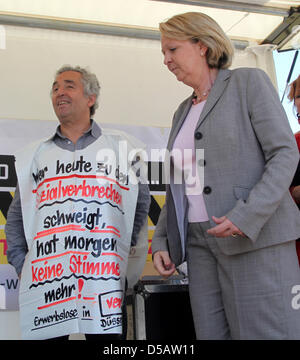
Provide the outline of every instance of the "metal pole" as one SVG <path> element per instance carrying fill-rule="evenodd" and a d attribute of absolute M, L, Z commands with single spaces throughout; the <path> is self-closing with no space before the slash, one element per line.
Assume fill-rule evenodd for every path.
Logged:
<path fill-rule="evenodd" d="M 206 7 L 223 9 L 253 13 L 257 13 L 269 15 L 279 16 L 286 17 L 289 13 L 289 9 L 276 7 L 266 6 L 258 4 L 249 3 L 238 1 L 227 1 L 213 0 L 209 1 L 199 0 L 150 0 L 153 1 L 157 1 L 171 3 L 175 3 L 187 5 L 190 5 Z"/>
<path fill-rule="evenodd" d="M 282 104 L 285 95 L 287 91 L 287 89 L 289 85 L 290 80 L 295 66 L 298 55 L 299 50 L 298 49 L 295 53 L 291 67 L 287 78 L 286 85 L 281 101 Z"/>
<path fill-rule="evenodd" d="M 6 14 L 4 12 L 0 13 L 0 25 L 5 25 L 20 26 L 56 30 L 69 31 L 89 33 L 124 37 L 155 40 L 160 40 L 160 33 L 158 29 L 147 28 L 121 25 L 110 25 L 103 23 L 94 23 L 62 19 L 44 18 L 26 15 Z M 243 50 L 249 45 L 249 42 L 244 40 L 232 40 L 235 48 Z"/>

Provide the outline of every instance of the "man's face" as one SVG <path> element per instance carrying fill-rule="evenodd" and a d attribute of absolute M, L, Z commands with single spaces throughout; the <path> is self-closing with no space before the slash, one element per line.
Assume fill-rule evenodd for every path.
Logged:
<path fill-rule="evenodd" d="M 58 75 L 55 80 L 53 84 L 52 91 L 52 101 L 54 110 L 57 116 L 61 123 L 72 121 L 80 120 L 82 121 L 90 118 L 90 108 L 95 102 L 95 96 L 85 96 L 84 91 L 83 84 L 81 79 L 82 75 L 78 72 L 74 71 L 67 71 Z"/>

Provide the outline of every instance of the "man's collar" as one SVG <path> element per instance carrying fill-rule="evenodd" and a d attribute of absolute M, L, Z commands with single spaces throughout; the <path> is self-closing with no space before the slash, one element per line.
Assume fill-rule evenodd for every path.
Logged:
<path fill-rule="evenodd" d="M 84 132 L 84 134 L 88 134 L 89 133 L 96 139 L 101 136 L 102 131 L 98 124 L 92 119 L 91 118 L 91 123 L 89 128 L 88 130 Z M 56 131 L 52 138 L 52 139 L 56 137 L 57 136 L 63 139 L 66 139 L 66 136 L 65 136 L 61 133 L 60 126 L 59 124 L 58 127 L 57 126 Z"/>
<path fill-rule="evenodd" d="M 91 135 L 97 139 L 97 138 L 101 136 L 102 132 L 100 127 L 92 118 L 91 121 L 91 125 L 90 129 L 91 131 Z"/>

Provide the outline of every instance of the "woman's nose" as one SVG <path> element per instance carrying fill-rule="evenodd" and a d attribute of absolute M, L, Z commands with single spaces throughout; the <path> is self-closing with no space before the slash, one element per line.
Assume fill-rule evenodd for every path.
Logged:
<path fill-rule="evenodd" d="M 167 54 L 165 54 L 164 57 L 164 65 L 168 65 L 171 61 L 171 57 Z"/>

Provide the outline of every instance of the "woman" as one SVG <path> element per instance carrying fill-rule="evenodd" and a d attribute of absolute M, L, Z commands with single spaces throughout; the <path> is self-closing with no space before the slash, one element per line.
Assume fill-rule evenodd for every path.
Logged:
<path fill-rule="evenodd" d="M 295 250 L 295 242 L 300 232 L 300 221 L 297 208 L 288 191 L 298 160 L 297 147 L 286 116 L 268 76 L 262 70 L 243 68 L 229 71 L 233 50 L 229 40 L 212 18 L 200 13 L 188 13 L 175 16 L 160 25 L 162 49 L 165 64 L 178 80 L 194 89 L 193 94 L 180 105 L 174 116 L 168 144 L 168 151 L 192 149 L 191 157 L 185 161 L 181 170 L 186 179 L 185 167 L 188 161 L 197 168 L 198 179 L 204 178 L 204 183 L 199 185 L 199 181 L 194 181 L 194 187 L 191 192 L 191 184 L 177 184 L 174 180 L 182 161 L 174 156 L 171 162 L 170 183 L 166 188 L 166 203 L 161 212 L 152 243 L 153 263 L 161 275 L 170 276 L 178 265 L 186 260 L 188 265 L 190 298 L 197 339 L 300 339 L 300 312 L 291 307 L 293 286 L 300 283 L 300 273 Z M 198 149 L 204 149 L 204 159 L 197 159 Z"/>
<path fill-rule="evenodd" d="M 296 109 L 297 113 L 296 115 L 298 119 L 299 125 L 300 123 L 300 74 L 297 79 L 291 83 L 290 87 L 290 91 L 288 97 L 290 101 L 293 101 L 295 109 Z M 297 205 L 300 210 L 300 163 L 299 161 L 298 166 L 292 182 L 290 190 L 293 198 Z M 300 266 L 300 240 L 299 238 L 296 242 L 297 254 L 298 254 L 299 264 Z M 299 153 L 300 151 L 300 131 L 295 134 L 295 136 L 298 147 Z"/>

